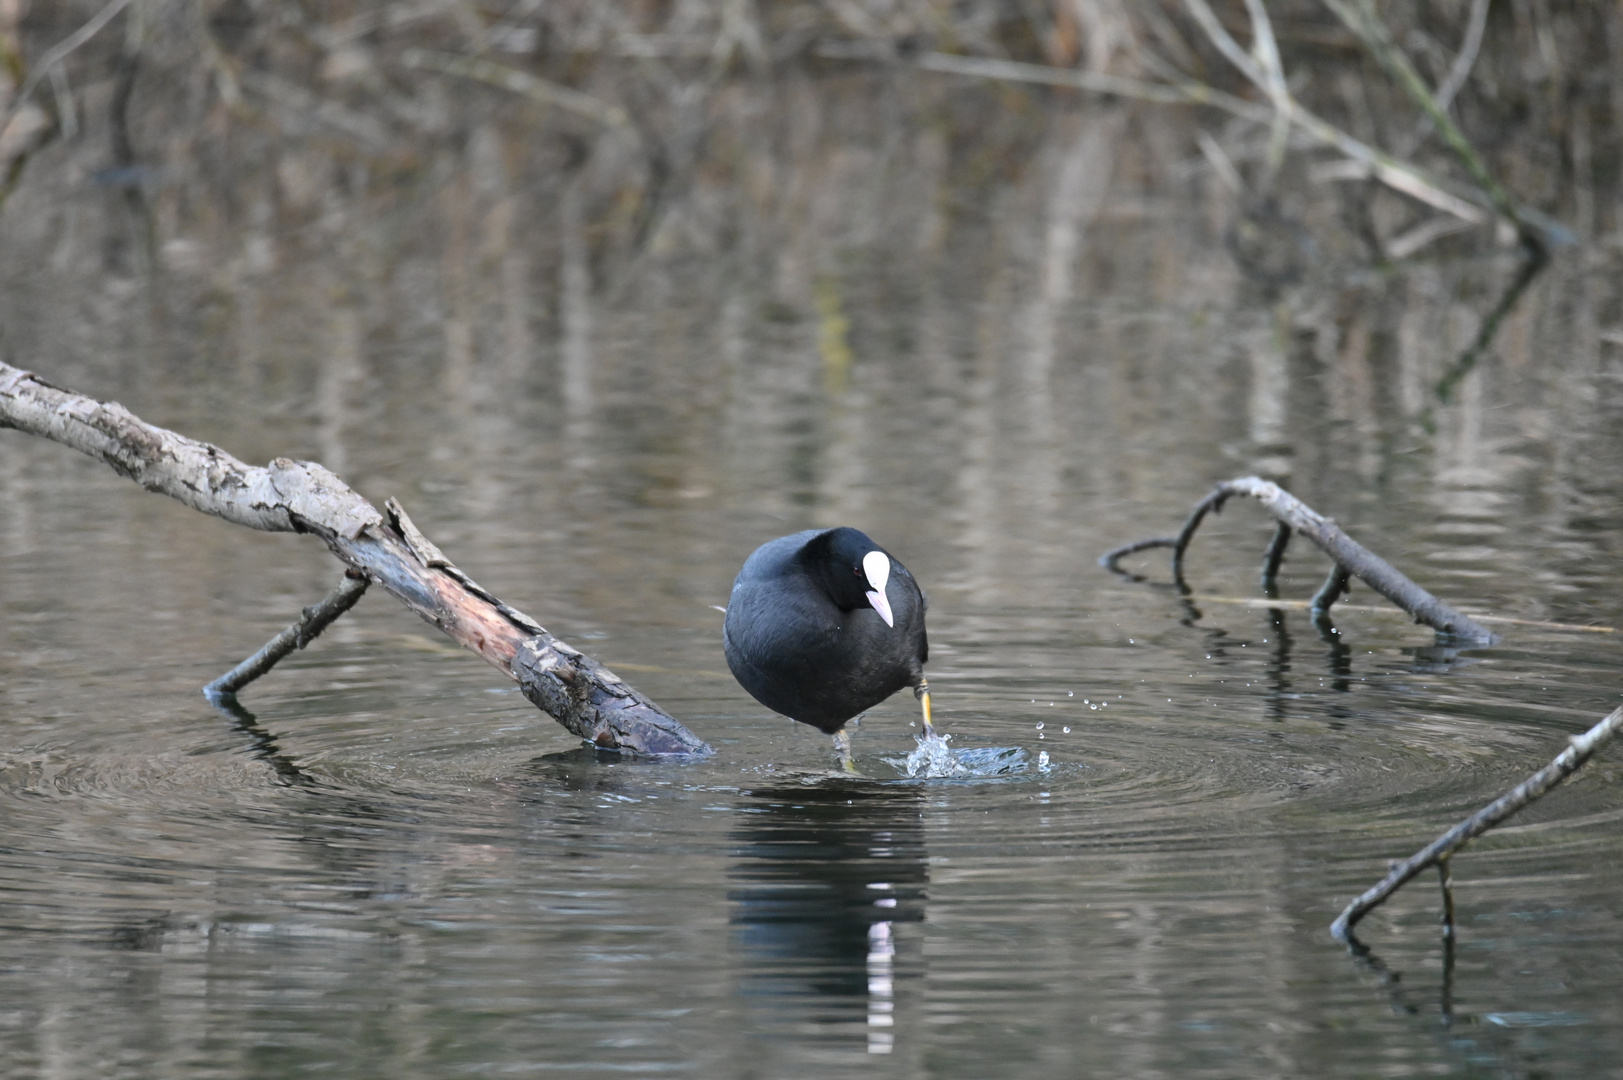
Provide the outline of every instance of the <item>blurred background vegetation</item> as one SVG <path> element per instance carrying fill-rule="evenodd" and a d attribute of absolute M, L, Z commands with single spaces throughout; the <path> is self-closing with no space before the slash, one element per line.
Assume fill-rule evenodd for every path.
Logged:
<path fill-rule="evenodd" d="M 1593 371 L 1619 345 L 1619 293 L 1596 274 L 1618 263 L 1623 11 L 1618 5 L 1536 0 L 1443 0 L 1341 6 L 1375 15 L 1506 192 L 1538 219 L 1557 266 L 1542 300 L 1500 328 L 1507 290 L 1528 265 L 1466 164 L 1350 24 L 1320 0 L 1125 3 L 1121 0 L 678 0 L 674 2 L 117 0 L 0 0 L 9 124 L 1 152 L 8 198 L 0 212 L 0 346 L 14 360 L 158 404 L 167 385 L 202 393 L 204 425 L 244 400 L 312 422 L 296 447 L 341 471 L 371 467 L 344 433 L 374 419 L 440 421 L 459 408 L 500 417 L 527 403 L 516 437 L 565 438 L 567 460 L 590 463 L 594 432 L 635 433 L 657 457 L 651 488 L 699 492 L 776 454 L 763 494 L 852 491 L 874 454 L 848 439 L 866 413 L 805 403 L 881 402 L 935 424 L 990 403 L 990 429 L 1051 445 L 1055 416 L 1155 427 L 1206 414 L 1217 426 L 1180 454 L 1270 473 L 1352 467 L 1366 482 L 1390 470 L 1390 452 L 1455 422 L 1435 413 L 1491 332 L 1513 377 L 1562 364 Z M 1301 127 L 1280 128 L 1278 91 L 1349 138 L 1417 167 L 1438 184 L 1429 200 L 1398 189 Z M 1260 87 L 1223 51 L 1223 31 L 1242 46 L 1281 83 Z M 1524 430 L 1542 438 L 1565 397 L 1545 386 Z M 738 435 L 775 427 L 802 432 L 787 452 Z M 248 457 L 289 451 L 285 428 L 241 448 Z M 1299 420 L 1351 435 L 1339 446 L 1289 428 Z M 1204 93 L 1222 107 L 1158 100 Z"/>
<path fill-rule="evenodd" d="M 512 234 L 558 232 L 533 211 L 553 204 L 582 221 L 593 269 L 617 282 L 640 257 L 772 251 L 817 217 L 819 198 L 860 198 L 850 153 L 858 146 L 974 189 L 1028 168 L 1068 91 L 1008 82 L 967 97 L 957 76 L 923 73 L 919 61 L 949 53 L 1174 84 L 1194 82 L 1268 105 L 1179 0 L 904 0 L 585 2 L 446 0 L 387 3 L 276 3 L 251 0 L 5 0 L 0 5 L 1 97 L 13 114 L 0 155 L 10 195 L 32 166 L 44 191 L 87 182 L 121 192 L 131 231 L 105 258 L 181 263 L 230 236 L 255 237 L 239 257 L 257 266 L 285 245 L 324 244 L 345 212 L 387 213 L 427 188 L 439 193 L 428 222 L 491 258 Z M 1614 232 L 1618 165 L 1615 116 L 1623 105 L 1623 19 L 1616 5 L 1535 0 L 1431 0 L 1378 7 L 1391 38 L 1442 97 L 1503 186 L 1586 237 Z M 1369 265 L 1428 244 L 1425 204 L 1377 191 L 1301 136 L 1277 183 L 1267 170 L 1269 126 L 1212 109 L 1141 106 L 1119 178 L 1152 186 L 1207 171 L 1253 198 L 1277 196 L 1291 218 L 1310 219 L 1322 257 Z M 1348 134 L 1441 174 L 1468 180 L 1433 127 L 1330 7 L 1318 0 L 1267 5 L 1292 97 Z M 1246 3 L 1217 3 L 1215 17 L 1243 45 L 1257 31 Z M 115 17 L 65 56 L 58 47 L 109 14 Z M 1494 243 L 1492 229 L 1450 241 L 1469 250 Z M 10 101 L 28 79 L 30 102 Z"/>

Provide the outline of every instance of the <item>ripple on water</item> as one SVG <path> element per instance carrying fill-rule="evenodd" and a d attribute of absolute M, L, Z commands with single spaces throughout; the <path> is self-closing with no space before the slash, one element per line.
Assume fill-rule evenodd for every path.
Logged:
<path fill-rule="evenodd" d="M 74 754 L 54 747 L 17 748 L 0 754 L 0 798 L 37 797 L 143 801 L 147 799 L 164 799 L 177 791 L 204 792 L 216 795 L 247 791 L 259 791 L 286 783 L 268 762 L 242 755 L 194 755 L 174 752 L 143 755 L 123 753 Z"/>

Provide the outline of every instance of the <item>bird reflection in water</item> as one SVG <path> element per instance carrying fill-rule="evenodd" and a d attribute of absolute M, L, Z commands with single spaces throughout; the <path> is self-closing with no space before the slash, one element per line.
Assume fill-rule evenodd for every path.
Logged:
<path fill-rule="evenodd" d="M 826 782 L 746 792 L 730 875 L 733 936 L 743 960 L 740 991 L 749 1004 L 754 1027 L 781 1051 L 786 1026 L 821 1043 L 828 1039 L 865 1041 L 867 1053 L 889 1054 L 896 1046 L 902 1024 L 900 985 L 920 968 L 922 936 L 898 931 L 903 924 L 923 922 L 928 875 L 922 818 L 922 793 L 915 789 L 856 783 Z"/>

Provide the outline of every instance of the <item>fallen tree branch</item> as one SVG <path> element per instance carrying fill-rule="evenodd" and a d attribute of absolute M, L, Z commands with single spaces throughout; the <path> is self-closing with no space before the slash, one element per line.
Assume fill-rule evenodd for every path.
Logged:
<path fill-rule="evenodd" d="M 1451 896 L 1446 868 L 1449 857 L 1471 840 L 1499 824 L 1552 789 L 1577 770 L 1623 726 L 1623 706 L 1582 734 L 1571 738 L 1568 747 L 1548 764 L 1492 803 L 1450 829 L 1409 859 L 1393 867 L 1387 877 L 1349 904 L 1331 925 L 1331 934 L 1345 943 L 1350 941 L 1351 932 L 1356 923 L 1403 885 L 1432 864 L 1444 867 L 1443 879 L 1446 926 L 1452 927 Z"/>
<path fill-rule="evenodd" d="M 1196 505 L 1177 537 L 1142 540 L 1106 552 L 1098 561 L 1106 568 L 1119 571 L 1118 561 L 1125 555 L 1155 547 L 1171 547 L 1174 573 L 1181 582 L 1183 554 L 1207 513 L 1218 512 L 1229 498 L 1239 494 L 1257 499 L 1277 521 L 1309 539 L 1335 561 L 1337 569 L 1314 599 L 1314 611 L 1325 611 L 1345 589 L 1346 575 L 1356 576 L 1418 621 L 1461 639 L 1490 644 L 1496 636 L 1479 623 L 1436 598 L 1379 557 L 1346 535 L 1333 520 L 1321 515 L 1273 483 L 1253 476 L 1222 482 Z M 1277 529 L 1268 549 L 1265 576 L 1272 576 L 1283 553 L 1283 540 Z"/>
<path fill-rule="evenodd" d="M 60 442 L 102 461 L 146 489 L 171 496 L 200 511 L 261 531 L 309 533 L 320 537 L 339 560 L 384 587 L 409 608 L 516 680 L 525 696 L 576 735 L 602 748 L 652 754 L 708 754 L 709 746 L 599 663 L 557 640 L 532 619 L 482 589 L 423 538 L 392 499 L 387 517 L 320 464 L 279 458 L 264 467 L 250 467 L 216 447 L 143 422 L 124 407 L 53 387 L 33 374 L 0 362 L 0 427 L 10 427 Z"/>

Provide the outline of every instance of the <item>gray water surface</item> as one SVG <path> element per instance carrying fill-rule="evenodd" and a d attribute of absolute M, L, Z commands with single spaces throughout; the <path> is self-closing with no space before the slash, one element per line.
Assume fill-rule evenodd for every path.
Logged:
<path fill-rule="evenodd" d="M 1549 759 L 1623 695 L 1619 350 L 1616 239 L 1591 236 L 1545 271 L 1449 403 L 1429 397 L 1515 269 L 1512 252 L 1459 248 L 1385 277 L 1343 269 L 1279 292 L 1249 281 L 1221 242 L 1233 198 L 1203 176 L 1184 121 L 1054 100 L 990 172 L 908 111 L 927 108 L 885 78 L 783 89 L 790 132 L 812 148 L 768 194 L 700 169 L 637 261 L 584 258 L 554 187 L 525 187 L 524 142 L 494 120 L 409 181 L 350 180 L 298 202 L 297 170 L 352 168 L 315 143 L 240 179 L 240 201 L 155 193 L 164 273 L 111 250 L 125 206 L 89 181 L 54 192 L 43 160 L 0 217 L 5 358 L 258 462 L 283 454 L 324 460 L 375 502 L 398 495 L 427 534 L 478 581 L 637 685 L 717 748 L 708 761 L 649 763 L 583 749 L 492 671 L 378 592 L 241 698 L 252 721 L 215 712 L 198 691 L 333 586 L 340 569 L 313 538 L 251 534 L 145 492 L 59 445 L 0 431 L 0 1072 L 37 1077 L 505 1076 L 509 1075 L 1343 1077 L 1618 1075 L 1623 1055 L 1623 776 L 1610 749 L 1573 782 L 1455 859 L 1460 941 L 1445 954 L 1432 878 L 1413 883 L 1359 928 L 1374 956 L 1354 958 L 1326 932 L 1338 909 L 1400 859 Z M 1018 749 L 1031 767 L 989 779 L 920 781 L 889 763 L 913 749 L 915 703 L 904 694 L 869 713 L 854 736 L 859 775 L 841 775 L 826 736 L 765 713 L 725 673 L 718 611 L 742 558 L 769 537 L 836 522 L 863 527 L 907 564 L 930 594 L 930 677 L 939 721 L 960 749 Z M 1359 586 L 1326 637 L 1301 608 L 1326 571 L 1322 557 L 1293 549 L 1273 609 L 1254 582 L 1269 528 L 1261 510 L 1235 502 L 1196 539 L 1183 598 L 1157 552 L 1129 559 L 1141 582 L 1095 564 L 1116 543 L 1171 532 L 1214 480 L 1265 471 L 1450 602 L 1506 621 L 1494 647 L 1448 648 Z M 871 97 L 903 119 L 843 125 Z M 935 102 L 975 114 L 969 88 Z"/>

